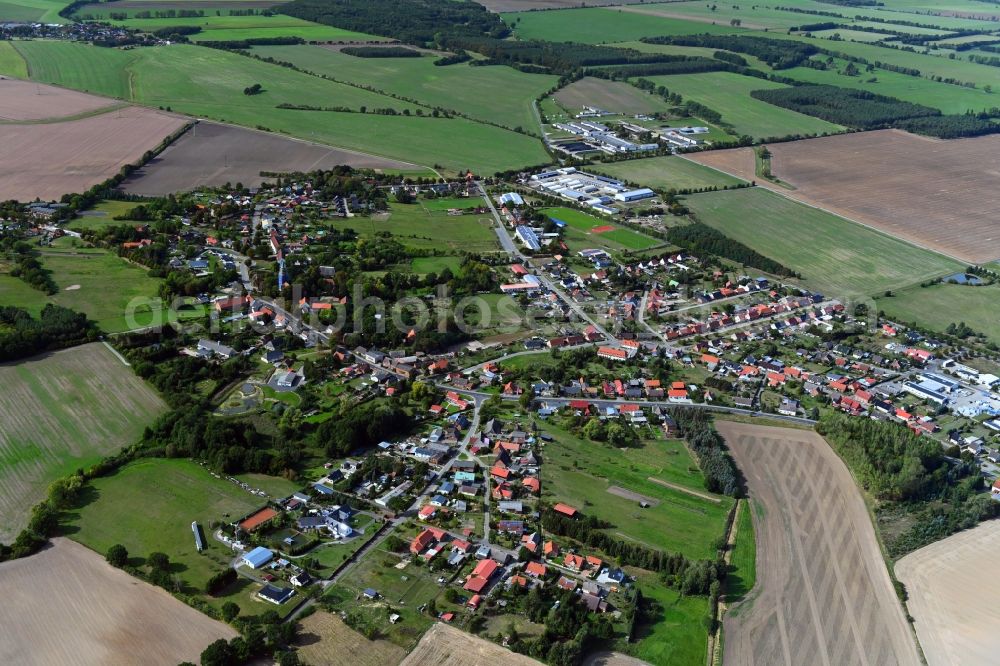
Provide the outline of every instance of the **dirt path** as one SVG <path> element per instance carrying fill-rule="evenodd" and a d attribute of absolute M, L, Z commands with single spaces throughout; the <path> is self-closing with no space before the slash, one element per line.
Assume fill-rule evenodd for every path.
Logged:
<path fill-rule="evenodd" d="M 1000 579 L 996 575 L 996 555 L 1000 550 L 1000 521 L 993 520 L 913 552 L 899 560 L 895 567 L 896 576 L 907 588 L 909 610 L 915 621 L 915 628 L 929 666 L 952 666 L 996 663 L 1000 647 L 1000 607 L 994 601 L 1000 597 Z"/>
<path fill-rule="evenodd" d="M 662 486 L 670 488 L 674 490 L 707 500 L 717 504 L 721 503 L 721 499 L 712 495 L 698 491 L 653 477 L 648 477 L 648 480 Z"/>
<path fill-rule="evenodd" d="M 723 663 L 727 666 L 796 665 L 839 666 L 844 663 L 865 666 L 920 665 L 916 644 L 888 575 L 865 504 L 849 470 L 820 436 L 811 431 L 720 421 L 716 425 L 746 478 L 752 500 L 761 508 L 757 525 L 757 590 L 753 597 L 732 607 L 724 620 L 726 643 Z"/>

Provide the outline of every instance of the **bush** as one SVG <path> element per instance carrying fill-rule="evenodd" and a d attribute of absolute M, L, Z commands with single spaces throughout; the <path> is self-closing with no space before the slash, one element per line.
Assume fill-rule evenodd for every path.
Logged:
<path fill-rule="evenodd" d="M 106 561 L 113 566 L 120 568 L 124 567 L 128 561 L 128 553 L 126 548 L 120 544 L 115 544 L 109 548 L 106 554 Z"/>

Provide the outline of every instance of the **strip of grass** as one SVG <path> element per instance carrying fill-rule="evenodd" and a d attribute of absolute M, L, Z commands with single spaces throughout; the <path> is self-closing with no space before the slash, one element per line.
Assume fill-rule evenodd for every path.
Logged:
<path fill-rule="evenodd" d="M 752 505 L 747 501 L 742 501 L 737 522 L 737 534 L 731 557 L 731 564 L 733 568 L 727 575 L 725 593 L 730 603 L 743 598 L 754 588 L 756 577 L 756 542 L 752 516 Z"/>
<path fill-rule="evenodd" d="M 711 168 L 674 156 L 663 156 L 603 164 L 595 164 L 587 169 L 642 186 L 662 190 L 690 190 L 708 187 L 721 187 L 742 184 L 742 180 Z"/>
<path fill-rule="evenodd" d="M 18 52 L 14 48 L 11 42 L 5 41 L 0 41 L 0 71 L 17 78 L 28 78 L 27 64 Z M 3 5 L 0 3 L 0 12 L 2 12 Z"/>
<path fill-rule="evenodd" d="M 715 228 L 766 256 L 778 259 L 785 265 L 801 274 L 807 286 L 838 298 L 870 296 L 962 270 L 963 266 L 952 259 L 911 245 L 818 209 L 801 204 L 758 187 L 693 195 L 685 198 L 685 203 L 696 215 L 698 220 Z"/>
<path fill-rule="evenodd" d="M 116 25 L 151 32 L 165 27 L 188 26 L 198 26 L 203 31 L 190 36 L 191 41 L 229 41 L 255 38 L 278 37 L 299 37 L 308 41 L 382 41 L 384 38 L 318 24 L 294 17 L 278 14 L 267 16 L 258 14 L 249 16 L 214 16 L 173 18 L 165 19 L 142 19 L 132 18 L 122 21 L 110 21 Z"/>
<path fill-rule="evenodd" d="M 897 292 L 891 297 L 882 297 L 877 300 L 878 309 L 885 312 L 888 318 L 909 322 L 914 322 L 929 329 L 944 332 L 949 325 L 964 322 L 975 332 L 985 334 L 990 341 L 1000 344 L 1000 314 L 997 309 L 1000 302 L 1000 286 L 994 285 L 977 287 L 965 285 L 937 284 L 925 288 L 915 287 Z"/>
<path fill-rule="evenodd" d="M 657 549 L 681 553 L 692 558 L 712 558 L 715 554 L 714 542 L 723 533 L 731 499 L 725 498 L 716 503 L 649 481 L 651 477 L 704 493 L 704 478 L 681 441 L 656 439 L 645 441 L 641 447 L 621 450 L 581 439 L 551 422 L 544 429 L 556 439 L 544 448 L 545 465 L 542 476 L 543 494 L 552 501 L 561 501 L 573 505 L 584 513 L 612 522 L 609 533 Z M 656 506 L 640 508 L 638 502 L 608 493 L 607 488 L 615 485 L 659 501 Z"/>

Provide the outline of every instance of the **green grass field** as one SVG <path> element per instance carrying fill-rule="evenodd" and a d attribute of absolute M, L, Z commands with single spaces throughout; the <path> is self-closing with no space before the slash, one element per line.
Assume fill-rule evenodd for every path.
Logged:
<path fill-rule="evenodd" d="M 150 19 L 129 18 L 123 21 L 110 21 L 114 24 L 150 32 L 166 27 L 187 26 L 199 26 L 202 31 L 188 37 L 192 42 L 207 41 L 228 41 L 255 38 L 282 37 L 298 37 L 307 41 L 322 41 L 326 42 L 347 41 L 382 41 L 384 38 L 323 25 L 297 18 L 280 14 L 266 16 L 258 14 L 250 16 L 207 15 L 203 17 Z M 84 8 L 83 13 L 88 13 L 89 6 Z M 131 10 L 132 14 L 142 10 Z"/>
<path fill-rule="evenodd" d="M 594 165 L 587 167 L 591 170 L 641 186 L 662 190 L 676 190 L 695 189 L 714 186 L 719 187 L 737 185 L 745 181 L 716 170 L 675 156 L 657 157 Z"/>
<path fill-rule="evenodd" d="M 438 56 L 429 55 L 419 58 L 359 58 L 318 46 L 299 46 L 257 47 L 253 51 L 261 56 L 291 62 L 308 71 L 328 75 L 333 79 L 366 85 L 446 109 L 453 109 L 475 118 L 512 128 L 520 126 L 527 131 L 538 133 L 537 121 L 531 108 L 531 101 L 555 85 L 557 76 L 526 74 L 509 67 L 473 67 L 466 63 L 442 67 L 433 65 Z"/>
<path fill-rule="evenodd" d="M 582 249 L 582 246 L 602 248 L 608 251 L 635 250 L 649 249 L 664 242 L 620 226 L 614 230 L 601 233 L 590 233 L 594 227 L 609 226 L 608 222 L 577 210 L 563 207 L 541 209 L 544 214 L 567 223 L 567 228 L 563 237 L 572 250 Z"/>
<path fill-rule="evenodd" d="M 0 4 L 0 23 L 9 22 L 23 22 L 66 23 L 67 21 L 59 16 L 59 12 L 69 3 L 58 0 L 2 0 Z"/>
<path fill-rule="evenodd" d="M 413 204 L 391 203 L 389 212 L 371 217 L 356 217 L 337 221 L 332 225 L 339 229 L 353 228 L 360 236 L 372 238 L 379 231 L 389 231 L 405 246 L 420 249 L 446 249 L 456 252 L 489 252 L 499 250 L 498 238 L 492 228 L 492 218 L 488 215 L 467 215 L 453 216 L 444 211 L 428 210 L 423 200 Z"/>
<path fill-rule="evenodd" d="M 0 541 L 8 544 L 27 523 L 30 507 L 43 499 L 50 482 L 97 463 L 106 456 L 137 441 L 145 427 L 167 408 L 158 394 L 138 377 L 101 343 L 95 343 L 0 365 L 0 411 L 3 415 L 3 426 L 0 430 Z M 12 304 L 1 298 L 4 305 Z"/>
<path fill-rule="evenodd" d="M 899 288 L 962 269 L 962 265 L 955 261 L 929 251 L 921 249 L 836 216 L 791 200 L 757 186 L 749 189 L 691 195 L 684 200 L 700 221 L 718 229 L 727 235 L 800 273 L 807 286 L 834 297 L 856 297 L 879 294 L 888 289 Z"/>
<path fill-rule="evenodd" d="M 12 277 L 8 274 L 0 274 L 0 305 L 20 307 L 30 312 L 33 316 L 37 316 L 48 301 L 46 294 L 30 286 L 19 278 Z"/>
<path fill-rule="evenodd" d="M 787 87 L 782 84 L 729 72 L 711 72 L 695 74 L 649 77 L 655 84 L 667 87 L 670 91 L 681 94 L 684 99 L 692 99 L 720 113 L 724 122 L 730 125 L 740 134 L 748 134 L 757 138 L 784 136 L 791 134 L 815 134 L 838 131 L 841 126 L 750 98 L 750 91 Z"/>
<path fill-rule="evenodd" d="M 717 503 L 669 488 L 649 480 L 651 477 L 704 493 L 704 478 L 681 441 L 656 439 L 645 441 L 641 447 L 621 450 L 581 439 L 549 422 L 544 428 L 556 441 L 546 445 L 544 451 L 543 495 L 552 502 L 563 501 L 585 513 L 614 523 L 612 534 L 658 549 L 679 552 L 691 558 L 713 558 L 715 553 L 714 541 L 723 534 L 731 499 L 724 497 Z M 657 506 L 643 509 L 634 501 L 609 493 L 609 486 L 617 486 L 642 494 L 660 502 Z"/>
<path fill-rule="evenodd" d="M 753 589 L 756 579 L 756 541 L 751 511 L 753 506 L 745 499 L 741 504 L 737 521 L 737 537 L 732 551 L 731 562 L 733 570 L 727 575 L 725 593 L 730 602 L 743 598 Z"/>
<path fill-rule="evenodd" d="M 707 635 L 703 621 L 709 611 L 708 601 L 704 597 L 682 596 L 675 590 L 665 587 L 657 577 L 648 573 L 643 573 L 638 576 L 637 584 L 645 599 L 655 602 L 653 615 L 650 622 L 641 623 L 637 626 L 634 656 L 650 664 L 679 664 L 693 666 L 704 664 L 707 650 Z"/>
<path fill-rule="evenodd" d="M 581 8 L 568 10 L 523 12 L 502 15 L 506 23 L 513 28 L 516 36 L 523 40 L 537 39 L 558 42 L 570 41 L 586 43 L 604 43 L 636 40 L 643 37 L 663 35 L 678 35 L 700 33 L 727 34 L 741 31 L 728 25 L 714 25 L 646 15 L 625 11 L 615 8 Z"/>
<path fill-rule="evenodd" d="M 131 558 L 146 558 L 152 552 L 165 552 L 175 566 L 174 575 L 182 581 L 186 592 L 201 597 L 217 608 L 229 600 L 239 604 L 244 614 L 259 614 L 276 607 L 253 597 L 257 586 L 248 582 L 236 585 L 226 595 L 214 598 L 203 594 L 204 585 L 211 576 L 225 569 L 235 554 L 212 537 L 212 526 L 230 518 L 234 520 L 260 507 L 263 501 L 227 481 L 213 478 L 207 470 L 190 461 L 175 459 L 146 459 L 128 465 L 112 475 L 93 480 L 88 501 L 69 518 L 67 531 L 70 537 L 103 555 L 112 544 L 120 543 L 126 547 Z M 191 527 L 191 521 L 198 521 L 205 535 L 206 550 L 201 553 L 196 552 Z"/>
<path fill-rule="evenodd" d="M 924 288 L 916 287 L 894 292 L 894 296 L 877 298 L 876 304 L 879 310 L 884 311 L 889 318 L 909 322 L 914 322 L 929 329 L 944 332 L 949 324 L 963 322 L 976 332 L 985 334 L 991 342 L 1000 344 L 1000 286 L 995 285 L 975 287 L 966 285 L 939 284 Z"/>
<path fill-rule="evenodd" d="M 472 169 L 484 173 L 546 162 L 550 159 L 536 138 L 460 118 L 448 119 L 415 116 L 417 106 L 382 95 L 223 51 L 188 45 L 177 45 L 120 51 L 64 42 L 28 41 L 15 44 L 27 61 L 30 74 L 35 79 L 190 114 L 255 127 L 259 126 L 307 139 L 425 165 L 439 164 L 450 170 Z M 408 116 L 297 110 L 275 108 L 283 103 L 320 107 L 389 108 L 412 113 Z M 260 82 L 264 92 L 250 96 L 243 94 L 244 88 Z"/>
<path fill-rule="evenodd" d="M 410 268 L 416 274 L 440 273 L 446 268 L 455 273 L 459 271 L 461 264 L 461 258 L 457 257 L 425 257 L 421 258 L 416 258 L 412 260 Z"/>
<path fill-rule="evenodd" d="M 145 268 L 130 263 L 105 249 L 74 247 L 69 237 L 63 237 L 57 247 L 43 248 L 41 258 L 44 267 L 52 272 L 52 278 L 61 291 L 48 297 L 49 301 L 84 313 L 106 332 L 118 332 L 154 323 L 154 313 L 148 301 L 157 297 L 161 280 L 149 277 Z M 128 319 L 131 310 L 132 322 Z"/>
<path fill-rule="evenodd" d="M 123 221 L 115 221 L 115 217 L 124 215 L 137 206 L 137 202 L 106 200 L 99 203 L 90 210 L 83 212 L 81 216 L 69 222 L 66 227 L 72 230 L 97 229 L 125 224 Z"/>
<path fill-rule="evenodd" d="M 21 78 L 28 78 L 27 66 L 24 60 L 9 41 L 0 41 L 0 72 L 4 72 L 14 77 Z"/>

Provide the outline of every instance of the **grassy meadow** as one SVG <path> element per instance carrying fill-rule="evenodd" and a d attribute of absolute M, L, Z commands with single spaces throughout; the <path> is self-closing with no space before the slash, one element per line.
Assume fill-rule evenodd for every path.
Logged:
<path fill-rule="evenodd" d="M 577 210 L 564 207 L 545 208 L 541 211 L 550 217 L 566 222 L 566 229 L 564 233 L 564 239 L 572 252 L 587 247 L 594 247 L 611 252 L 626 250 L 643 250 L 663 244 L 663 241 L 608 222 Z M 593 228 L 613 225 L 615 230 L 593 233 Z"/>
<path fill-rule="evenodd" d="M 0 0 L 0 23 L 9 22 L 24 22 L 67 23 L 66 19 L 60 18 L 59 13 L 68 3 L 57 0 Z"/>
<path fill-rule="evenodd" d="M 150 32 L 166 27 L 193 26 L 200 27 L 202 31 L 188 37 L 192 42 L 207 41 L 229 41 L 256 38 L 283 37 L 298 37 L 307 41 L 382 41 L 384 38 L 328 26 L 281 14 L 266 16 L 260 14 L 247 16 L 216 16 L 212 13 L 203 17 L 145 18 L 133 18 L 138 9 L 132 9 L 127 20 L 110 20 L 112 24 Z M 106 17 L 108 12 L 94 11 L 87 5 L 80 13 Z M 120 13 L 111 5 L 109 12 Z"/>
<path fill-rule="evenodd" d="M 929 329 L 944 332 L 949 324 L 964 322 L 977 333 L 985 334 L 990 341 L 1000 345 L 1000 285 L 978 286 L 947 284 L 938 284 L 923 288 L 918 286 L 896 292 L 892 297 L 877 298 L 876 304 L 879 310 L 884 312 L 888 318 L 906 322 L 914 322 Z"/>
<path fill-rule="evenodd" d="M 438 165 L 451 170 L 472 169 L 482 174 L 550 160 L 538 139 L 462 118 L 447 119 L 416 116 L 417 110 L 429 114 L 429 109 L 372 92 L 223 51 L 188 45 L 177 45 L 120 51 L 65 42 L 27 41 L 15 45 L 27 62 L 33 79 L 203 117 L 272 130 L 307 139 L 425 165 Z M 387 108 L 411 115 L 385 115 L 276 108 L 283 103 L 324 108 L 372 109 Z M 243 90 L 256 82 L 264 88 L 258 95 L 245 95 Z"/>
<path fill-rule="evenodd" d="M 641 186 L 662 190 L 680 190 L 739 185 L 745 181 L 720 171 L 674 156 L 655 157 L 592 165 L 587 169 Z"/>
<path fill-rule="evenodd" d="M 760 187 L 740 190 L 714 192 L 687 196 L 684 201 L 701 222 L 716 228 L 736 240 L 800 273 L 806 285 L 834 297 L 859 297 L 880 294 L 886 290 L 903 287 L 962 269 L 959 263 L 943 256 L 911 245 L 834 215 L 791 200 Z"/>
<path fill-rule="evenodd" d="M 239 605 L 244 614 L 260 614 L 275 607 L 254 597 L 257 586 L 245 580 L 232 586 L 225 595 L 215 598 L 203 594 L 204 585 L 211 576 L 225 569 L 235 554 L 212 537 L 212 526 L 230 518 L 234 520 L 262 506 L 263 500 L 224 480 L 214 478 L 207 470 L 190 461 L 177 459 L 145 459 L 127 465 L 112 475 L 96 479 L 90 482 L 86 502 L 69 517 L 67 531 L 71 538 L 102 554 L 112 545 L 120 542 L 128 550 L 130 558 L 145 559 L 152 552 L 166 552 L 174 566 L 173 573 L 182 583 L 186 593 L 200 596 L 217 608 L 231 600 Z M 191 527 L 192 520 L 200 523 L 205 535 L 206 549 L 201 553 L 196 552 Z"/>
<path fill-rule="evenodd" d="M 421 200 L 412 204 L 391 203 L 388 212 L 370 217 L 355 217 L 334 222 L 337 228 L 351 228 L 363 237 L 373 238 L 377 233 L 387 231 L 393 234 L 399 242 L 408 247 L 419 249 L 446 249 L 456 252 L 488 252 L 500 250 L 499 243 L 492 226 L 492 217 L 488 214 L 448 215 L 446 211 L 429 209 L 426 201 Z M 424 263 L 424 267 L 434 265 L 439 258 L 434 257 Z"/>
<path fill-rule="evenodd" d="M 556 439 L 544 447 L 543 497 L 552 502 L 566 502 L 583 512 L 614 523 L 612 530 L 615 535 L 653 548 L 678 552 L 693 558 L 712 558 L 715 554 L 714 542 L 725 530 L 726 517 L 733 500 L 723 496 L 716 502 L 670 488 L 649 479 L 657 479 L 705 494 L 703 476 L 682 442 L 660 438 L 646 439 L 640 447 L 620 450 L 598 443 L 586 441 L 548 422 L 544 429 Z M 652 498 L 660 504 L 643 509 L 634 501 L 609 493 L 609 486 L 618 486 Z"/>
<path fill-rule="evenodd" d="M 512 27 L 516 36 L 523 40 L 537 39 L 558 42 L 570 41 L 596 44 L 636 40 L 644 37 L 664 35 L 680 35 L 698 33 L 729 34 L 740 30 L 727 25 L 715 25 L 640 14 L 614 7 L 605 8 L 597 7 L 547 11 L 522 12 L 502 15 L 506 23 Z"/>
<path fill-rule="evenodd" d="M 306 70 L 342 81 L 364 85 L 419 101 L 425 104 L 459 111 L 477 119 L 512 128 L 520 126 L 528 131 L 538 132 L 537 122 L 531 107 L 532 101 L 555 85 L 557 77 L 549 75 L 526 74 L 509 67 L 474 67 L 466 63 L 440 67 L 433 64 L 440 56 L 428 55 L 418 58 L 360 58 L 319 46 L 268 46 L 254 48 L 253 52 L 259 55 L 293 63 Z"/>

